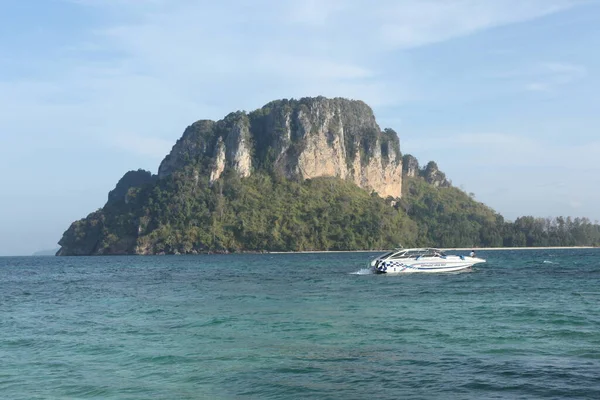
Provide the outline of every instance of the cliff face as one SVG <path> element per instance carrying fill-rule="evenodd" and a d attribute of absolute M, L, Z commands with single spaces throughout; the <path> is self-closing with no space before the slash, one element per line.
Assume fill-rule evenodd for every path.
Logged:
<path fill-rule="evenodd" d="M 451 183 L 446 179 L 446 175 L 441 171 L 439 169 L 437 165 L 434 161 L 430 161 L 421 173 L 426 182 L 436 187 L 450 187 Z"/>
<path fill-rule="evenodd" d="M 409 154 L 403 156 L 403 176 L 414 177 L 419 176 L 420 172 L 419 162 L 415 157 Z"/>
<path fill-rule="evenodd" d="M 142 186 L 154 182 L 156 178 L 148 171 L 140 169 L 136 171 L 129 171 L 120 179 L 115 188 L 109 192 L 108 197 L 107 205 L 115 204 L 121 201 L 128 203 L 128 195 L 129 189 Z"/>
<path fill-rule="evenodd" d="M 398 139 L 395 132 L 387 131 L 382 133 L 370 108 L 362 102 L 353 102 L 342 99 L 318 99 L 301 105 L 297 110 L 286 111 L 286 137 L 296 137 L 300 144 L 297 157 L 288 151 L 279 163 L 286 167 L 286 176 L 298 176 L 304 179 L 322 176 L 332 176 L 350 180 L 358 186 L 368 190 L 373 190 L 383 197 L 401 197 L 402 165 Z M 296 133 L 291 129 L 296 126 Z"/>
<path fill-rule="evenodd" d="M 160 179 L 193 163 L 198 163 L 213 182 L 220 178 L 226 168 L 231 168 L 244 178 L 257 169 L 274 170 L 291 179 L 306 179 L 329 176 L 350 180 L 363 189 L 376 191 L 382 197 L 401 197 L 402 162 L 397 134 L 391 130 L 381 131 L 369 106 L 362 102 L 338 98 L 332 99 L 319 97 L 291 101 L 285 100 L 272 102 L 251 113 L 235 112 L 218 122 L 199 121 L 188 128 L 161 164 L 158 173 Z"/>
<path fill-rule="evenodd" d="M 314 215 L 298 214 L 287 223 L 284 216 L 257 212 L 262 204 L 255 202 L 257 194 L 242 194 L 248 185 L 264 185 L 264 179 L 274 179 L 305 186 L 303 190 L 315 190 L 320 201 L 330 195 L 324 193 L 331 184 L 323 188 L 306 179 L 334 177 L 342 179 L 342 184 L 377 192 L 380 197 L 402 197 L 402 159 L 397 133 L 390 129 L 381 130 L 369 106 L 362 102 L 339 98 L 331 99 L 318 97 L 295 100 L 281 100 L 272 102 L 253 112 L 235 112 L 218 121 L 200 120 L 189 126 L 161 163 L 157 175 L 141 170 L 127 172 L 109 194 L 107 203 L 103 208 L 72 224 L 62 237 L 57 255 L 121 254 L 154 254 L 166 252 L 201 252 L 214 249 L 226 249 L 234 243 L 240 248 L 274 248 L 282 250 L 303 249 L 307 241 L 294 244 L 298 221 L 314 223 L 307 231 L 316 236 L 308 241 L 318 240 L 310 248 L 328 248 L 331 239 L 322 237 L 322 227 L 315 216 L 334 205 L 336 200 L 327 205 L 314 208 Z M 347 247 L 353 245 L 355 236 L 349 232 L 347 238 L 338 233 L 332 234 Z M 240 213 L 250 210 L 250 215 L 228 214 L 227 205 L 238 207 L 245 202 L 251 204 L 240 208 Z M 345 218 L 365 210 L 356 204 L 343 214 Z M 373 210 L 365 213 L 365 220 L 359 223 L 360 228 L 372 223 Z M 271 231 L 277 231 L 266 244 L 258 245 Z M 289 244 L 278 243 L 283 233 L 289 236 Z M 378 199 L 369 201 L 379 213 Z M 378 235 L 374 228 L 367 232 L 373 233 L 372 244 Z M 260 195 L 270 196 L 268 185 Z M 359 222 L 360 218 L 351 219 L 346 225 Z M 311 196 L 298 209 L 303 211 Z M 376 198 L 356 189 L 361 193 L 369 199 Z M 375 225 L 381 228 L 388 225 L 382 222 Z M 342 196 L 344 202 L 353 196 Z M 381 215 L 391 211 L 385 207 Z M 254 219 L 270 218 L 269 222 Z M 284 210 L 285 205 L 272 212 Z M 246 242 L 242 235 L 249 235 Z"/>

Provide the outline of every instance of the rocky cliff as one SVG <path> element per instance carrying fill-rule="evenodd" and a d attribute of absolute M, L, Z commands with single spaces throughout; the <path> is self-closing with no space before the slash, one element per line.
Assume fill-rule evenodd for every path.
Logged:
<path fill-rule="evenodd" d="M 439 169 L 437 165 L 434 161 L 430 161 L 427 165 L 421 172 L 422 177 L 424 178 L 426 182 L 436 187 L 450 187 L 451 183 L 446 179 L 446 175 L 441 171 Z"/>
<path fill-rule="evenodd" d="M 414 177 L 419 176 L 420 172 L 419 162 L 415 157 L 409 154 L 403 155 L 403 175 L 409 177 Z"/>
<path fill-rule="evenodd" d="M 213 252 L 337 250 L 360 250 L 392 248 L 400 243 L 408 247 L 418 246 L 457 247 L 531 245 L 529 235 L 522 232 L 522 223 L 506 224 L 501 216 L 452 185 L 433 160 L 422 167 L 412 155 L 401 156 L 398 136 L 392 129 L 379 129 L 370 108 L 361 101 L 319 98 L 274 101 L 253 112 L 234 112 L 219 121 L 201 120 L 189 126 L 160 165 L 157 175 L 141 170 L 127 172 L 110 192 L 105 206 L 74 222 L 64 232 L 57 255 L 190 254 Z"/>
<path fill-rule="evenodd" d="M 212 183 L 221 177 L 226 168 L 234 170 L 243 178 L 260 169 L 278 172 L 290 179 L 306 179 L 328 176 L 349 180 L 364 189 L 377 192 L 382 197 L 401 197 L 402 161 L 397 133 L 389 129 L 382 131 L 376 122 L 371 108 L 363 102 L 339 98 L 331 99 L 319 97 L 296 100 L 286 100 L 274 101 L 251 113 L 234 112 L 217 122 L 203 120 L 189 126 L 159 167 L 158 177 L 163 178 L 194 163 L 203 168 L 199 173 L 206 173 Z"/>
<path fill-rule="evenodd" d="M 60 241 L 58 255 L 187 253 L 212 251 L 276 249 L 282 250 L 328 249 L 332 243 L 340 248 L 367 248 L 388 235 L 399 234 L 389 221 L 404 221 L 407 217 L 388 209 L 390 202 L 383 199 L 390 197 L 397 199 L 402 195 L 402 159 L 397 133 L 390 129 L 380 130 L 370 107 L 363 102 L 338 98 L 317 97 L 297 100 L 278 100 L 250 113 L 240 111 L 231 113 L 219 121 L 199 120 L 188 127 L 159 166 L 157 175 L 141 170 L 127 172 L 109 194 L 105 207 L 70 225 Z M 348 233 L 325 233 L 344 226 Z M 333 224 L 326 221 L 333 217 L 341 219 Z M 303 230 L 304 239 L 298 240 L 298 230 Z M 289 207 L 296 207 L 295 214 L 290 213 Z M 362 193 L 352 192 L 348 185 Z"/>
<path fill-rule="evenodd" d="M 129 203 L 128 193 L 131 188 L 140 187 L 154 182 L 156 178 L 151 172 L 140 169 L 136 171 L 128 171 L 119 181 L 116 185 L 115 189 L 111 190 L 108 195 L 108 200 L 106 205 L 116 204 L 123 200 L 125 203 Z"/>

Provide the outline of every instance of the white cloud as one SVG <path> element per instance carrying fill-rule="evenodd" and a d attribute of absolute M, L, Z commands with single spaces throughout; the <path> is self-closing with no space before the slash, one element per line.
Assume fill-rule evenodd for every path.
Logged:
<path fill-rule="evenodd" d="M 362 99 L 374 107 L 399 105 L 420 98 L 423 94 L 412 78 L 417 73 L 409 63 L 397 62 L 393 76 L 384 76 L 378 67 L 390 48 L 411 48 L 440 42 L 495 27 L 535 18 L 573 6 L 577 0 L 488 0 L 484 2 L 472 0 L 385 0 L 373 3 L 362 0 L 329 0 L 294 3 L 260 0 L 254 2 L 173 0 L 66 0 L 105 14 L 113 24 L 91 28 L 93 35 L 68 45 L 69 59 L 63 61 L 61 72 L 45 81 L 26 82 L 13 86 L 0 97 L 0 103 L 12 112 L 0 119 L 15 126 L 33 111 L 54 121 L 54 129 L 92 137 L 103 142 L 114 137 L 114 146 L 155 157 L 159 147 L 153 140 L 138 147 L 127 144 L 110 132 L 130 132 L 151 138 L 174 141 L 188 124 L 199 118 L 220 118 L 233 109 L 251 110 L 275 98 L 323 95 Z M 578 70 L 567 64 L 549 63 L 539 66 L 561 82 L 576 78 Z M 99 64 L 97 54 L 111 55 Z M 536 87 L 542 90 L 545 80 Z"/>
<path fill-rule="evenodd" d="M 551 92 L 558 87 L 577 81 L 583 78 L 587 75 L 587 70 L 585 66 L 566 63 L 549 62 L 547 63 L 542 63 L 534 68 L 526 75 L 530 75 L 536 79 L 535 81 L 526 84 L 525 88 L 529 91 Z"/>
<path fill-rule="evenodd" d="M 537 92 L 550 92 L 552 85 L 548 83 L 537 82 L 533 82 L 525 85 L 525 89 L 528 91 Z"/>
<path fill-rule="evenodd" d="M 410 154 L 425 154 L 428 158 L 437 160 L 448 159 L 447 153 L 451 151 L 455 163 L 467 165 L 473 168 L 480 167 L 486 167 L 502 168 L 507 166 L 516 167 L 531 167 L 554 168 L 598 171 L 597 155 L 600 154 L 600 141 L 581 144 L 572 144 L 545 139 L 535 139 L 529 136 L 523 135 L 499 133 L 469 133 L 465 134 L 451 134 L 423 139 L 404 139 L 402 145 Z"/>
<path fill-rule="evenodd" d="M 576 210 L 581 208 L 583 205 L 583 203 L 578 199 L 574 199 L 570 200 L 569 204 L 571 207 L 572 208 Z"/>
<path fill-rule="evenodd" d="M 288 9 L 286 17 L 290 22 L 304 24 L 315 27 L 321 27 L 328 23 L 336 14 L 342 11 L 352 3 L 350 1 L 336 0 L 306 0 L 299 2 L 288 2 Z"/>
<path fill-rule="evenodd" d="M 508 85 L 518 91 L 527 90 L 525 91 L 550 93 L 554 92 L 561 87 L 584 79 L 588 74 L 587 66 L 568 62 L 547 61 L 545 62 L 531 62 L 512 69 L 487 75 L 487 77 L 493 81 L 498 81 L 504 85 Z"/>
<path fill-rule="evenodd" d="M 387 121 L 403 121 L 402 146 L 418 156 L 431 156 L 456 182 L 482 183 L 469 189 L 478 193 L 486 187 L 496 188 L 485 172 L 494 171 L 512 190 L 504 204 L 512 204 L 530 188 L 549 198 L 536 184 L 564 180 L 568 186 L 560 191 L 582 193 L 582 211 L 598 214 L 592 205 L 598 202 L 596 157 L 600 152 L 600 143 L 559 145 L 548 139 L 534 140 L 512 133 L 457 134 L 423 140 L 421 149 L 410 128 L 422 124 L 439 132 L 436 106 L 444 110 L 449 126 L 462 127 L 461 118 L 479 119 L 474 124 L 485 127 L 489 105 L 470 104 L 461 111 L 461 100 L 479 90 L 494 98 L 506 82 L 474 84 L 472 79 L 493 55 L 484 48 L 489 42 L 504 51 L 499 66 L 510 64 L 523 48 L 498 34 L 479 44 L 480 58 L 470 53 L 450 55 L 433 48 L 420 52 L 410 50 L 536 19 L 565 10 L 582 2 L 575 0 L 315 0 L 304 1 L 240 0 L 62 0 L 85 11 L 68 10 L 72 18 L 57 23 L 47 18 L 43 28 L 60 35 L 65 40 L 49 42 L 48 52 L 27 51 L 29 34 L 37 27 L 14 25 L 24 42 L 7 43 L 15 47 L 4 51 L 0 82 L 0 136 L 2 140 L 0 165 L 16 174 L 5 174 L 3 186 L 36 200 L 41 192 L 57 193 L 56 202 L 31 213 L 34 208 L 5 200 L 1 207 L 17 215 L 34 215 L 32 225 L 14 222 L 37 232 L 50 206 L 65 224 L 95 208 L 126 169 L 153 166 L 166 154 L 187 125 L 199 118 L 219 119 L 234 109 L 251 110 L 275 98 L 323 95 L 355 98 L 385 109 Z M 588 76 L 585 66 L 567 62 L 543 62 L 524 68 L 526 73 L 507 78 L 511 93 L 528 89 L 552 91 Z M 565 172 L 560 179 L 550 176 L 542 183 L 535 168 L 520 168 L 541 165 L 579 167 L 576 177 L 584 184 L 574 187 Z M 592 66 L 591 53 L 582 46 L 572 50 Z M 513 165 L 530 175 L 507 176 L 504 169 Z M 465 162 L 458 172 L 446 170 L 445 164 Z M 86 190 L 72 194 L 73 181 Z M 554 61 L 556 56 L 547 50 L 541 57 Z M 17 242 L 4 242 L 6 250 Z M 502 104 L 497 113 L 508 111 Z"/>
<path fill-rule="evenodd" d="M 137 2 L 124 0 L 110 0 L 102 3 L 96 0 L 82 0 L 96 7 L 104 6 L 114 10 L 125 7 L 133 17 L 127 22 L 98 31 L 98 41 L 122 57 L 132 69 L 151 76 L 189 98 L 209 97 L 216 103 L 231 101 L 218 98 L 234 91 L 242 94 L 239 100 L 240 108 L 258 107 L 263 99 L 262 93 L 271 93 L 276 97 L 289 97 L 291 93 L 302 95 L 316 95 L 312 88 L 340 90 L 339 96 L 352 95 L 365 88 L 370 98 L 365 100 L 378 104 L 400 103 L 420 95 L 409 83 L 412 72 L 409 67 L 400 65 L 393 82 L 378 80 L 378 63 L 388 47 L 409 48 L 443 41 L 494 27 L 535 18 L 576 5 L 576 0 L 488 0 L 484 2 L 472 0 L 407 0 L 400 2 L 389 0 L 372 3 L 361 0 L 329 0 L 294 3 L 268 1 L 219 3 L 187 0 Z M 394 96 L 383 95 L 379 87 L 394 87 Z"/>
<path fill-rule="evenodd" d="M 173 145 L 173 141 L 157 138 L 149 137 L 137 134 L 123 134 L 116 136 L 112 136 L 108 144 L 111 144 L 122 150 L 153 158 L 160 160 L 166 156 Z"/>
<path fill-rule="evenodd" d="M 535 146 L 535 142 L 531 139 L 527 137 L 507 134 L 495 133 L 484 133 L 480 134 L 461 134 L 449 139 L 462 146 L 465 145 L 476 147 L 481 146 L 491 146 L 498 147 L 498 146 L 510 148 L 528 148 Z"/>
<path fill-rule="evenodd" d="M 567 9 L 582 2 L 573 0 L 488 0 L 484 1 L 476 0 L 421 0 L 417 1 L 387 2 L 385 6 L 378 9 L 378 16 L 383 22 L 380 29 L 381 37 L 391 46 L 403 48 L 409 48 L 421 46 L 471 34 L 475 32 L 514 23 L 526 21 Z"/>
<path fill-rule="evenodd" d="M 141 7 L 146 8 L 149 6 L 156 6 L 165 5 L 169 0 L 64 0 L 64 1 L 81 5 L 105 8 L 108 7 L 113 8 L 117 8 L 121 9 L 124 7 L 140 8 Z"/>
<path fill-rule="evenodd" d="M 425 149 L 431 147 L 432 143 L 441 148 L 449 149 L 460 148 L 464 148 L 470 151 L 477 149 L 481 150 L 486 148 L 503 149 L 509 150 L 514 149 L 529 149 L 536 146 L 536 142 L 528 137 L 516 135 L 500 133 L 464 133 L 462 134 L 452 134 L 424 139 L 408 140 L 411 149 Z"/>
<path fill-rule="evenodd" d="M 279 76 L 288 79 L 325 80 L 358 80 L 371 77 L 375 74 L 366 68 L 356 65 L 335 62 L 335 61 L 317 58 L 303 57 L 290 54 L 273 54 L 268 51 L 265 55 L 260 55 L 251 63 L 255 63 L 255 68 L 259 69 L 272 76 Z"/>
<path fill-rule="evenodd" d="M 545 63 L 541 63 L 541 67 L 550 72 L 562 75 L 566 75 L 568 78 L 584 76 L 586 73 L 586 68 L 582 66 L 573 64 L 553 62 L 549 62 Z"/>
<path fill-rule="evenodd" d="M 567 9 L 586 2 L 585 0 L 453 0 L 382 0 L 375 2 L 363 0 L 307 0 L 300 2 L 284 2 L 260 0 L 249 3 L 238 1 L 224 1 L 219 4 L 204 0 L 66 0 L 84 5 L 121 11 L 125 10 L 137 16 L 137 20 L 156 26 L 156 22 L 167 23 L 176 19 L 187 20 L 191 24 L 172 26 L 193 32 L 205 26 L 218 28 L 212 33 L 218 35 L 228 35 L 231 28 L 245 28 L 242 37 L 253 37 L 267 26 L 280 28 L 275 36 L 290 38 L 290 34 L 304 40 L 311 38 L 312 34 L 337 33 L 326 37 L 321 36 L 320 40 L 328 42 L 346 39 L 353 45 L 369 43 L 377 47 L 382 40 L 389 46 L 400 48 L 412 48 L 472 34 L 479 31 L 538 18 Z M 305 29 L 297 31 L 303 24 Z"/>

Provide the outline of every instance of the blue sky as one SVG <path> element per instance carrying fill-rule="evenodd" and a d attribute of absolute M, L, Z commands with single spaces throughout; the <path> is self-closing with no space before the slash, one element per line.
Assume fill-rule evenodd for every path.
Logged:
<path fill-rule="evenodd" d="M 381 127 L 391 127 L 399 133 L 402 152 L 415 155 L 422 164 L 434 159 L 456 186 L 461 187 L 511 220 L 521 215 L 547 216 L 581 216 L 600 221 L 600 115 L 598 106 L 600 54 L 600 0 L 308 0 L 304 1 L 98 0 L 3 0 L 0 4 L 0 188 L 0 255 L 19 255 L 54 247 L 70 223 L 101 207 L 119 178 L 128 170 L 143 168 L 154 171 L 188 124 L 203 118 L 219 119 L 231 111 L 256 109 L 272 99 L 322 95 L 362 99 L 372 106 Z"/>

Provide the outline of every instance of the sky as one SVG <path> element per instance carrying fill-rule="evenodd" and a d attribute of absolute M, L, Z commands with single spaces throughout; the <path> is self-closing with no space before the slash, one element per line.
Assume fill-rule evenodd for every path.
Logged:
<path fill-rule="evenodd" d="M 393 128 L 399 134 L 402 153 L 415 155 L 422 165 L 433 159 L 453 183 L 510 220 L 526 214 L 538 217 L 568 216 L 600 219 L 600 105 L 597 98 L 600 91 L 600 0 L 257 0 L 251 1 L 158 0 L 0 0 L 0 255 L 29 255 L 35 251 L 54 248 L 70 223 L 105 205 L 107 195 L 126 171 L 141 168 L 156 172 L 161 161 L 187 126 L 199 119 L 220 119 L 233 110 L 254 110 L 274 99 L 311 96 L 346 97 L 364 101 L 372 107 L 380 126 Z"/>

